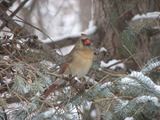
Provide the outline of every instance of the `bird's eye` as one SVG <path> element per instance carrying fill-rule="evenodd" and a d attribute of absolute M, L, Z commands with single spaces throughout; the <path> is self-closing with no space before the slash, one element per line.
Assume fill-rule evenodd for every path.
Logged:
<path fill-rule="evenodd" d="M 84 40 L 86 39 L 82 39 L 82 42 L 86 41 Z"/>

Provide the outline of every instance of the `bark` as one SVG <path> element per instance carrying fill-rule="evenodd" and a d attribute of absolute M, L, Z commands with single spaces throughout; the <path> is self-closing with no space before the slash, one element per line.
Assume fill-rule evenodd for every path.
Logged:
<path fill-rule="evenodd" d="M 11 0 L 8 2 L 4 0 L 4 1 L 1 2 L 0 7 L 1 8 L 5 11 L 6 11 L 10 8 L 8 7 L 11 7 L 16 0 Z"/>
<path fill-rule="evenodd" d="M 98 26 L 97 36 L 99 36 L 96 46 L 99 47 L 104 47 L 110 50 L 110 56 L 105 57 L 104 60 L 107 61 L 114 58 L 118 59 L 122 59 L 126 58 L 125 56 L 119 53 L 119 47 L 123 45 L 122 44 L 120 40 L 120 34 L 129 27 L 134 27 L 134 26 L 139 24 L 140 23 L 133 24 L 134 21 L 131 21 L 131 19 L 134 15 L 139 14 L 146 13 L 151 11 L 155 11 L 159 10 L 159 6 L 156 3 L 159 1 L 149 1 L 151 0 L 140 1 L 133 3 L 133 1 L 130 1 L 133 6 L 131 8 L 127 9 L 126 9 L 125 5 L 127 5 L 127 1 L 121 1 L 119 2 L 106 0 L 102 0 L 99 4 L 98 2 L 97 5 L 99 9 L 97 10 L 96 17 L 98 22 L 97 26 Z M 151 55 L 151 51 L 150 47 L 151 37 L 156 34 L 160 34 L 159 30 L 158 30 L 150 29 L 150 31 L 141 34 L 136 43 L 137 48 L 135 53 L 133 53 L 129 56 L 133 56 L 133 59 L 130 59 L 127 64 L 127 61 L 126 63 L 128 70 L 130 69 L 134 69 L 134 70 L 138 69 L 148 61 L 152 57 Z M 157 56 L 159 55 L 158 53 Z"/>
<path fill-rule="evenodd" d="M 81 29 L 82 31 L 86 29 L 87 29 L 89 24 L 88 24 L 91 19 L 91 8 L 92 10 L 91 6 L 92 8 L 91 4 L 92 6 L 92 1 L 90 0 L 81 0 L 79 1 L 80 11 L 80 16 L 79 14 L 81 25 Z"/>
<path fill-rule="evenodd" d="M 0 19 L 1 19 L 3 23 L 5 23 L 8 28 L 14 33 L 15 31 L 15 34 L 25 37 L 31 36 L 31 33 L 29 32 L 24 28 L 23 28 L 18 24 L 10 17 L 7 15 L 5 11 L 4 12 L 2 8 L 0 8 Z"/>

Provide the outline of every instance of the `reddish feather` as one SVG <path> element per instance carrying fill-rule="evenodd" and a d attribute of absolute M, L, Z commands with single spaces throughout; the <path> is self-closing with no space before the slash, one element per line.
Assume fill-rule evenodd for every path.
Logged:
<path fill-rule="evenodd" d="M 60 74 L 61 74 L 65 71 L 68 66 L 68 64 L 63 64 L 63 65 L 60 70 L 59 73 Z"/>
<path fill-rule="evenodd" d="M 68 56 L 68 57 L 65 64 L 62 65 L 60 69 L 59 74 L 65 73 L 64 72 L 67 68 L 68 67 L 68 63 L 71 63 L 72 62 L 74 57 L 71 55 L 72 56 Z"/>
<path fill-rule="evenodd" d="M 50 89 L 48 89 L 44 92 L 45 98 L 49 96 L 48 95 L 58 86 L 56 84 L 52 84 L 49 88 Z"/>
<path fill-rule="evenodd" d="M 57 85 L 56 84 L 52 84 L 44 93 L 45 97 L 48 97 L 49 94 L 54 91 L 57 87 Z M 65 71 L 68 66 L 68 64 L 64 64 L 61 68 L 59 72 L 59 74 L 61 74 Z"/>

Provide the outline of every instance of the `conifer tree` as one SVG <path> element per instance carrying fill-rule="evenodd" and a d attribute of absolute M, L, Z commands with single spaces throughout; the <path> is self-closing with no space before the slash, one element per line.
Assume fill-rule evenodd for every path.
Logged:
<path fill-rule="evenodd" d="M 156 45 L 154 42 L 159 40 L 160 31 L 159 24 L 159 12 L 154 12 L 160 10 L 159 1 L 141 0 L 137 1 L 131 0 L 92 0 L 92 21 L 96 30 L 90 35 L 95 43 L 95 59 L 89 73 L 83 78 L 83 82 L 77 79 L 77 84 L 75 85 L 70 78 L 57 74 L 59 67 L 65 60 L 64 56 L 57 54 L 56 50 L 69 44 L 64 41 L 69 38 L 64 38 L 63 42 L 55 42 L 44 32 L 37 28 L 33 25 L 22 20 L 31 27 L 40 31 L 53 42 L 45 44 L 38 39 L 38 37 L 15 21 L 13 18 L 17 13 L 25 4 L 28 0 L 23 0 L 16 10 L 9 15 L 7 12 L 12 12 L 8 9 L 17 0 L 11 0 L 10 2 L 2 1 L 0 3 L 0 19 L 3 24 L 0 27 L 4 35 L 0 34 L 0 120 L 82 120 L 159 120 L 160 118 L 160 67 L 159 50 L 157 53 L 159 42 Z M 61 88 L 54 91 L 46 98 L 43 95 L 44 92 L 57 78 L 69 80 L 69 84 Z M 74 42 L 79 36 L 69 36 L 70 40 L 75 39 Z M 6 34 L 5 27 L 7 27 L 12 36 Z M 83 92 L 78 92 L 77 87 L 83 88 Z M 151 48 L 151 42 L 154 43 L 154 48 Z M 146 13 L 145 15 L 140 15 L 136 16 L 136 14 L 143 14 Z M 149 59 L 148 54 L 152 54 Z M 152 18 L 147 17 L 152 16 Z"/>

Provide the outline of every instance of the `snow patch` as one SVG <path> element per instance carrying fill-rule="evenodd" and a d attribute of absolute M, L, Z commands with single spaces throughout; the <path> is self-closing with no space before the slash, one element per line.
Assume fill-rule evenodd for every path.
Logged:
<path fill-rule="evenodd" d="M 50 69 L 56 66 L 56 64 L 51 63 L 53 62 L 43 60 L 43 61 L 40 62 L 40 64 L 46 65 L 48 69 Z"/>
<path fill-rule="evenodd" d="M 41 94 L 42 93 L 38 92 L 35 94 L 37 97 L 41 97 Z"/>
<path fill-rule="evenodd" d="M 90 114 L 92 118 L 95 118 L 96 116 L 96 110 L 92 110 Z"/>
<path fill-rule="evenodd" d="M 69 45 L 71 46 L 67 46 L 59 49 L 56 49 L 56 52 L 60 55 L 65 55 L 69 54 L 74 47 L 76 45 Z"/>
<path fill-rule="evenodd" d="M 6 92 L 5 92 L 1 94 L 1 98 L 10 98 L 12 95 L 10 93 Z"/>
<path fill-rule="evenodd" d="M 160 92 L 160 86 L 159 85 L 155 85 L 155 92 L 156 90 L 159 94 Z"/>
<path fill-rule="evenodd" d="M 101 89 L 103 89 L 112 85 L 112 82 L 107 82 L 101 85 Z"/>
<path fill-rule="evenodd" d="M 19 49 L 21 49 L 21 46 L 18 44 L 16 44 L 16 47 Z"/>
<path fill-rule="evenodd" d="M 101 68 L 105 67 L 109 67 L 109 66 L 121 61 L 122 60 L 118 60 L 114 59 L 112 60 L 107 63 L 106 63 L 103 61 L 101 61 L 100 67 L 103 67 Z M 118 63 L 120 64 L 117 64 L 113 66 L 112 66 L 109 68 L 115 70 L 117 66 L 118 67 L 123 68 L 125 67 L 123 63 Z"/>
<path fill-rule="evenodd" d="M 96 32 L 97 28 L 95 25 L 95 22 L 94 21 L 90 21 L 89 24 L 88 30 L 87 28 L 84 32 L 81 32 L 88 35 L 94 34 L 92 33 Z"/>
<path fill-rule="evenodd" d="M 53 110 L 49 110 L 51 111 L 47 111 L 42 114 L 45 116 L 45 118 L 49 118 L 48 117 L 53 115 Z"/>
<path fill-rule="evenodd" d="M 29 93 L 30 91 L 31 90 L 27 88 L 29 87 L 23 87 L 23 92 L 25 93 Z"/>
<path fill-rule="evenodd" d="M 100 67 L 108 67 L 108 64 L 103 61 L 101 61 Z"/>
<path fill-rule="evenodd" d="M 100 71 L 104 70 L 102 68 L 98 68 L 99 72 Z"/>
<path fill-rule="evenodd" d="M 102 48 L 101 47 L 99 51 L 102 52 L 104 51 L 105 52 L 108 50 L 103 47 Z"/>
<path fill-rule="evenodd" d="M 157 67 L 160 66 L 160 61 L 154 62 L 152 62 L 152 61 L 148 63 L 146 67 L 145 67 L 140 71 L 144 74 L 145 74 L 151 71 Z"/>
<path fill-rule="evenodd" d="M 117 113 L 121 111 L 129 102 L 128 100 L 123 100 L 119 99 L 116 95 L 114 98 L 118 101 L 118 104 L 115 109 L 115 113 Z"/>
<path fill-rule="evenodd" d="M 123 86 L 122 85 L 122 89 L 125 90 L 131 86 L 137 86 L 135 87 L 141 86 L 138 82 L 133 79 L 128 77 L 123 77 L 125 78 L 122 78 L 120 82 L 121 82 Z M 124 84 L 125 85 L 123 85 L 123 84 Z M 126 85 L 127 84 L 129 85 Z"/>
<path fill-rule="evenodd" d="M 155 92 L 157 92 L 155 93 L 160 95 L 160 88 L 159 90 L 160 87 L 154 83 L 151 79 L 140 72 L 132 71 L 133 72 L 129 75 L 132 76 L 130 77 L 137 78 L 137 80 L 140 84 L 144 84 L 149 88 Z"/>
<path fill-rule="evenodd" d="M 19 41 L 18 39 L 19 43 L 23 44 L 28 41 L 30 40 L 28 39 L 21 38 Z M 33 42 L 33 41 L 32 40 L 32 42 Z"/>
<path fill-rule="evenodd" d="M 128 117 L 123 120 L 134 120 L 134 118 L 132 117 Z"/>
<path fill-rule="evenodd" d="M 5 60 L 9 60 L 11 58 L 8 56 L 3 56 L 4 61 Z"/>
<path fill-rule="evenodd" d="M 89 24 L 88 30 L 87 28 L 86 30 L 82 32 L 76 33 L 72 34 L 74 33 L 70 34 L 66 34 L 62 36 L 54 36 L 56 37 L 49 39 L 48 37 L 47 39 L 42 41 L 42 42 L 47 43 L 55 42 L 56 41 L 60 41 L 64 39 L 74 38 L 82 36 L 81 35 L 81 33 L 89 35 L 93 34 L 97 29 L 96 25 L 95 27 L 95 22 L 94 21 L 90 21 Z"/>
<path fill-rule="evenodd" d="M 82 34 L 78 33 L 75 33 L 77 34 L 66 34 L 62 36 L 55 36 L 55 37 L 50 39 L 48 38 L 42 41 L 42 42 L 47 43 L 55 42 L 56 41 L 60 41 L 64 39 L 71 38 L 81 37 L 79 36 Z"/>
<path fill-rule="evenodd" d="M 3 77 L 4 80 L 2 81 L 7 84 L 11 82 L 12 81 L 11 78 Z"/>
<path fill-rule="evenodd" d="M 92 79 L 87 76 L 84 76 L 87 83 L 88 82 L 93 84 L 97 84 L 99 82 L 96 82 L 96 81 Z"/>
<path fill-rule="evenodd" d="M 135 15 L 132 19 L 132 21 L 142 19 L 152 18 L 156 18 L 160 16 L 160 12 L 149 12 L 149 13 L 138 15 L 140 14 Z"/>
<path fill-rule="evenodd" d="M 160 107 L 160 104 L 157 97 L 147 96 L 142 96 L 140 97 L 136 100 L 140 103 L 147 103 L 145 102 L 152 101 L 153 102 L 155 106 Z"/>
<path fill-rule="evenodd" d="M 135 81 L 133 79 L 126 77 L 124 78 L 122 78 L 121 81 L 123 83 L 130 83 L 131 81 Z"/>
<path fill-rule="evenodd" d="M 92 21 L 89 21 L 89 26 L 88 27 L 90 28 L 94 26 L 96 25 L 94 24 L 96 24 L 94 20 L 90 20 Z"/>

